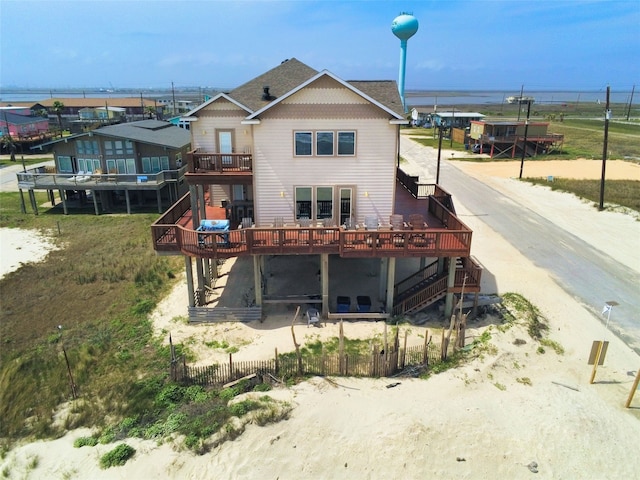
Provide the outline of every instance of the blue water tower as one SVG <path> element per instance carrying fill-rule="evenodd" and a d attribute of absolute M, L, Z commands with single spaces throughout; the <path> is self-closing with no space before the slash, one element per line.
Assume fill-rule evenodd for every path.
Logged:
<path fill-rule="evenodd" d="M 402 13 L 393 20 L 391 28 L 393 34 L 401 40 L 400 64 L 399 71 L 398 87 L 405 114 L 407 110 L 404 93 L 404 88 L 406 64 L 406 56 L 407 42 L 417 31 L 419 26 L 418 21 L 413 15 L 406 13 Z"/>

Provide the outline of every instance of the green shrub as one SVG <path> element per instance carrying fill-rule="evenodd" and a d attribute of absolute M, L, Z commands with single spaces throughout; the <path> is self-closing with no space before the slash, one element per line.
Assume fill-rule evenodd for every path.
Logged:
<path fill-rule="evenodd" d="M 93 437 L 80 437 L 75 440 L 73 444 L 74 448 L 80 448 L 84 446 L 90 446 L 92 447 L 97 445 L 98 444 L 98 440 L 97 438 L 92 436 Z"/>
<path fill-rule="evenodd" d="M 100 467 L 103 469 L 109 468 L 115 466 L 121 466 L 125 464 L 135 453 L 135 449 L 127 444 L 120 444 L 112 450 L 103 455 L 100 460 Z"/>

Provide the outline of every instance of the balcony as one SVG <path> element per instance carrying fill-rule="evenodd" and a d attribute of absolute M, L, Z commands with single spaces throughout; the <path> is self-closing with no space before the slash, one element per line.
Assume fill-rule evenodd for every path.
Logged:
<path fill-rule="evenodd" d="M 186 177 L 190 184 L 200 184 L 217 183 L 222 184 L 245 183 L 251 183 L 253 174 L 252 157 L 251 153 L 215 153 L 199 152 L 195 150 L 188 153 L 188 165 L 189 169 Z"/>
<path fill-rule="evenodd" d="M 48 173 L 47 167 L 38 167 L 26 171 L 17 173 L 17 177 L 19 188 L 24 189 L 73 190 L 110 190 L 133 189 L 149 189 L 156 190 L 168 183 L 175 183 L 184 175 L 186 167 L 176 170 L 168 170 L 157 173 L 128 174 L 80 173 L 76 174 L 64 173 Z"/>

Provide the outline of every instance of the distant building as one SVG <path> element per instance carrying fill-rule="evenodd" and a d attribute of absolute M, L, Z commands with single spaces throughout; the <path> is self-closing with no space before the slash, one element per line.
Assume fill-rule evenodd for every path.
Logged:
<path fill-rule="evenodd" d="M 532 156 L 540 154 L 546 154 L 562 149 L 564 135 L 558 134 L 548 134 L 548 122 L 529 122 L 527 130 L 526 143 L 525 147 L 525 122 L 501 121 L 472 121 L 469 134 L 470 139 L 480 146 L 476 149 L 481 152 L 487 151 L 492 158 L 499 157 L 513 157 L 521 156 L 524 147 L 526 150 L 526 156 Z"/>
<path fill-rule="evenodd" d="M 41 117 L 33 116 L 30 109 L 26 107 L 0 107 L 0 131 L 2 136 L 8 135 L 16 139 L 35 136 L 42 134 L 48 131 L 49 127 L 47 118 Z"/>

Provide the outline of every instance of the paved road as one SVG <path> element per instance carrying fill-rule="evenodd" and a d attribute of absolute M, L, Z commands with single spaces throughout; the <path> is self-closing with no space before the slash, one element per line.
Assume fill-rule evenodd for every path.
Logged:
<path fill-rule="evenodd" d="M 615 323 L 612 318 L 611 329 L 640 354 L 640 273 L 617 261 L 575 235 L 493 188 L 468 175 L 448 162 L 441 160 L 440 184 L 453 195 L 454 203 L 462 205 L 474 215 L 479 216 L 485 224 L 508 241 L 535 265 L 546 270 L 549 274 L 562 288 L 579 301 L 601 321 L 602 299 L 615 300 L 621 304 L 614 309 Z M 402 156 L 408 160 L 407 168 L 411 174 L 419 174 L 421 181 L 427 183 L 435 181 L 437 151 L 420 145 L 402 136 L 401 141 Z M 445 151 L 440 158 L 450 158 L 450 152 Z M 456 152 L 456 156 L 462 156 L 462 152 Z"/>
<path fill-rule="evenodd" d="M 0 191 L 5 192 L 18 191 L 18 186 L 16 173 L 24 171 L 19 156 L 17 162 L 0 168 Z M 54 165 L 53 160 L 43 161 L 43 162 L 27 166 L 27 170 L 45 165 Z"/>

